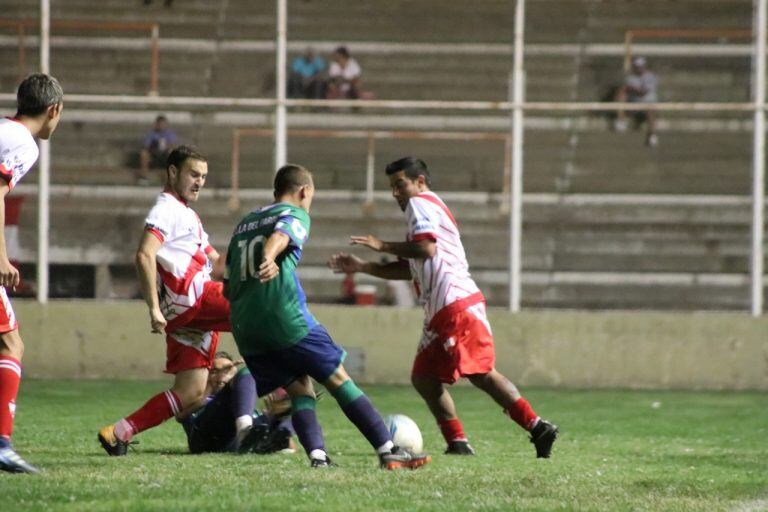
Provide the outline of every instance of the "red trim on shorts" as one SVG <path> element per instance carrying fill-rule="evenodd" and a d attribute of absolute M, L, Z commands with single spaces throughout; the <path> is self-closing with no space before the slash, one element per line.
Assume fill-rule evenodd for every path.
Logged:
<path fill-rule="evenodd" d="M 205 254 L 208 255 L 214 250 L 213 246 L 212 245 L 208 245 L 204 250 Z"/>
<path fill-rule="evenodd" d="M 427 328 L 430 330 L 434 330 L 439 326 L 445 324 L 449 319 L 451 317 L 460 312 L 465 310 L 474 305 L 486 301 L 481 291 L 473 294 L 453 302 L 453 303 L 446 305 L 435 314 L 430 321 Z"/>
<path fill-rule="evenodd" d="M 210 369 L 219 343 L 219 332 L 213 332 L 209 349 L 207 353 L 197 348 L 181 343 L 174 339 L 169 335 L 166 336 L 167 349 L 166 373 L 175 374 L 182 371 L 200 368 L 205 368 Z"/>

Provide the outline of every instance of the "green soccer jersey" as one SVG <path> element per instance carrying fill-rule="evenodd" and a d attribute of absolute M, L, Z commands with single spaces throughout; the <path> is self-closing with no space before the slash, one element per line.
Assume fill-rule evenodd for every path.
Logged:
<path fill-rule="evenodd" d="M 231 304 L 231 328 L 240 353 L 244 355 L 257 355 L 287 347 L 298 343 L 318 323 L 306 308 L 306 298 L 299 281 L 296 270 L 302 254 L 302 248 L 308 237 L 310 228 L 310 217 L 304 209 L 285 203 L 277 203 L 249 213 L 236 227 L 227 252 L 225 276 L 225 293 Z M 274 260 L 279 268 L 279 273 L 274 279 L 262 284 L 258 278 L 264 244 L 275 231 L 280 231 L 290 238 L 289 246 Z"/>

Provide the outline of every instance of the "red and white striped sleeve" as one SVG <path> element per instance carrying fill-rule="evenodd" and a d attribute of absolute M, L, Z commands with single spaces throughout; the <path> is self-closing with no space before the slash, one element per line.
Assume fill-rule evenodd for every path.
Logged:
<path fill-rule="evenodd" d="M 162 243 L 166 241 L 172 234 L 174 224 L 173 213 L 166 203 L 158 202 L 150 211 L 145 220 L 145 230 L 155 236 Z"/>
<path fill-rule="evenodd" d="M 433 209 L 426 200 L 418 197 L 412 197 L 406 209 L 406 218 L 408 226 L 408 237 L 409 241 L 413 241 L 430 240 L 437 241 L 437 235 L 439 223 L 439 218 L 434 214 Z"/>

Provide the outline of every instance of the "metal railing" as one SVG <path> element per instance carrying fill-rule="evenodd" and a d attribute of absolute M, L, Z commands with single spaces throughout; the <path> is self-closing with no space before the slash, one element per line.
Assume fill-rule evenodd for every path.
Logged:
<path fill-rule="evenodd" d="M 696 40 L 707 39 L 743 39 L 747 40 L 752 38 L 753 34 L 752 30 L 746 29 L 633 29 L 625 31 L 625 43 L 624 68 L 625 72 L 629 70 L 631 66 L 632 52 L 632 46 L 639 39 L 692 39 Z"/>
<path fill-rule="evenodd" d="M 453 132 L 370 130 L 303 130 L 297 129 L 287 131 L 287 136 L 311 138 L 334 138 L 367 139 L 365 201 L 364 208 L 369 208 L 373 205 L 375 187 L 374 183 L 376 140 L 387 139 L 430 140 L 446 140 L 471 142 L 476 141 L 504 141 L 503 186 L 503 195 L 505 199 L 501 203 L 503 210 L 509 207 L 509 178 L 511 170 L 511 138 L 509 134 L 494 132 Z M 236 128 L 233 131 L 231 155 L 231 182 L 230 197 L 228 203 L 230 209 L 235 212 L 240 206 L 239 190 L 240 174 L 241 139 L 248 136 L 257 137 L 273 137 L 275 133 L 274 129 Z"/>
<path fill-rule="evenodd" d="M 151 57 L 150 70 L 150 87 L 149 94 L 155 96 L 159 94 L 159 23 L 123 22 L 99 22 L 68 20 L 51 20 L 50 25 L 51 29 L 90 30 L 126 31 L 137 32 L 149 32 Z M 7 27 L 16 28 L 18 36 L 18 70 L 19 82 L 26 74 L 26 38 L 28 30 L 38 28 L 40 24 L 39 20 L 27 19 L 18 19 L 0 18 L 0 27 Z"/>

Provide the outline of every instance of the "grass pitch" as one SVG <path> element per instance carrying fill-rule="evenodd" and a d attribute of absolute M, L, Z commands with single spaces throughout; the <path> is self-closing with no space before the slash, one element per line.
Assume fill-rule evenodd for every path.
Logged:
<path fill-rule="evenodd" d="M 320 401 L 318 413 L 325 430 L 329 452 L 340 467 L 327 470 L 310 470 L 304 455 L 187 455 L 182 428 L 172 421 L 139 436 L 141 444 L 125 458 L 108 458 L 95 440 L 98 428 L 132 410 L 164 386 L 160 383 L 126 382 L 23 381 L 18 407 L 15 446 L 28 460 L 46 470 L 41 476 L 0 474 L 0 511 L 176 510 L 349 511 L 362 510 L 505 510 L 768 510 L 768 408 L 765 393 L 741 393 L 526 390 L 526 395 L 537 411 L 562 427 L 552 460 L 537 460 L 526 436 L 481 392 L 464 386 L 453 391 L 467 434 L 478 453 L 477 457 L 449 457 L 442 454 L 443 442 L 434 423 L 415 392 L 407 387 L 363 386 L 382 413 L 405 413 L 421 425 L 426 450 L 433 455 L 433 464 L 416 471 L 385 472 L 378 469 L 372 450 L 348 422 L 332 399 Z"/>

